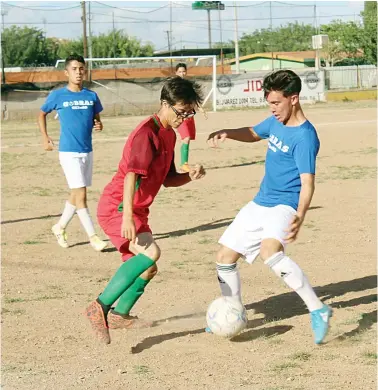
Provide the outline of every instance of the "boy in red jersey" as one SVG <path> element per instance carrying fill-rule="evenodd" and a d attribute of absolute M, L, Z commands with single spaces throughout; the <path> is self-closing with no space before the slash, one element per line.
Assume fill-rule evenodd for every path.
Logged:
<path fill-rule="evenodd" d="M 195 107 L 199 106 L 203 99 L 199 84 L 175 76 L 164 83 L 161 93 L 161 106 L 159 112 L 143 121 L 130 135 L 125 145 L 118 169 L 112 180 L 105 188 L 98 205 L 98 220 L 102 228 L 122 256 L 123 263 L 98 298 L 90 304 L 86 310 L 86 314 L 98 338 L 106 344 L 110 343 L 109 329 L 123 329 L 145 327 L 151 325 L 129 315 L 131 309 L 143 293 L 146 286 L 157 273 L 156 263 L 160 256 L 160 249 L 154 240 L 148 222 L 149 208 L 162 185 L 166 187 L 178 187 L 203 177 L 205 172 L 202 166 L 197 165 L 187 173 L 177 173 L 174 162 L 174 151 L 176 135 L 173 129 L 178 127 L 182 122 L 195 115 Z M 111 310 L 111 306 L 118 300 L 115 308 Z"/>
<path fill-rule="evenodd" d="M 189 156 L 189 146 L 191 140 L 195 140 L 196 132 L 194 117 L 190 117 L 177 128 L 177 131 L 180 135 L 182 141 L 181 150 L 180 148 L 181 154 L 181 161 L 180 168 L 182 172 L 189 172 L 190 168 L 188 164 Z M 187 74 L 187 67 L 185 63 L 178 63 L 176 66 L 176 75 L 182 78 L 186 78 Z"/>

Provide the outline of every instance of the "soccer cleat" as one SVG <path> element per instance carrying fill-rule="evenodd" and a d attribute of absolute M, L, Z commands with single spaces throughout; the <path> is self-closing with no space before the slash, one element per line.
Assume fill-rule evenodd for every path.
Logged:
<path fill-rule="evenodd" d="M 322 309 L 315 310 L 310 313 L 311 317 L 311 323 L 314 336 L 315 343 L 318 344 L 322 343 L 328 332 L 329 326 L 330 317 L 332 317 L 332 310 L 328 305 L 323 305 Z"/>
<path fill-rule="evenodd" d="M 186 173 L 190 172 L 190 168 L 188 164 L 189 163 L 184 163 L 186 164 L 181 165 L 180 170 L 185 173 Z"/>
<path fill-rule="evenodd" d="M 52 227 L 52 232 L 55 236 L 59 245 L 63 248 L 68 248 L 69 246 L 67 242 L 67 235 L 65 229 L 61 228 L 59 224 L 57 224 Z"/>
<path fill-rule="evenodd" d="M 111 310 L 108 315 L 108 325 L 110 329 L 138 329 L 151 327 L 154 323 L 142 320 L 135 316 L 125 315 L 118 314 Z"/>
<path fill-rule="evenodd" d="M 211 327 L 206 327 L 205 330 L 206 333 L 212 334 L 213 333 L 211 329 L 209 328 Z"/>
<path fill-rule="evenodd" d="M 101 240 L 97 235 L 92 235 L 94 236 L 90 237 L 90 243 L 93 248 L 97 251 L 100 252 L 106 248 L 107 247 L 107 243 L 106 242 Z"/>
<path fill-rule="evenodd" d="M 88 318 L 91 324 L 93 330 L 95 334 L 98 339 L 106 344 L 110 344 L 110 336 L 108 327 L 105 315 L 103 310 L 101 306 L 97 301 L 94 301 L 86 308 L 85 313 L 86 317 Z"/>

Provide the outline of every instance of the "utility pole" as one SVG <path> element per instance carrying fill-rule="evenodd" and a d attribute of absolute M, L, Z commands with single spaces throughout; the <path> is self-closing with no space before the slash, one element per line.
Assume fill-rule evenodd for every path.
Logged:
<path fill-rule="evenodd" d="M 224 74 L 224 68 L 223 63 L 224 65 L 223 56 L 223 42 L 222 31 L 221 14 L 220 7 L 220 3 L 218 3 L 218 14 L 219 18 L 220 34 L 221 52 L 220 51 L 221 60 L 221 64 L 222 74 Z"/>
<path fill-rule="evenodd" d="M 170 43 L 171 43 L 170 47 L 169 51 L 170 49 L 170 55 L 172 58 L 172 45 L 173 41 L 172 30 L 172 1 L 170 1 Z"/>
<path fill-rule="evenodd" d="M 272 1 L 269 2 L 270 10 L 270 39 L 269 41 L 271 49 L 271 62 L 272 72 L 274 69 L 274 62 L 273 51 L 272 34 Z"/>
<path fill-rule="evenodd" d="M 5 15 L 7 15 L 7 10 L 6 12 L 3 8 L 1 11 L 2 25 L 2 30 L 1 49 L 1 58 L 2 76 L 2 84 L 6 84 L 5 69 L 4 50 L 4 42 L 3 38 L 4 28 L 5 23 L 4 20 Z"/>
<path fill-rule="evenodd" d="M 169 30 L 168 30 L 165 31 L 167 35 L 168 47 L 168 49 L 170 53 L 172 52 L 171 49 L 170 32 Z"/>
<path fill-rule="evenodd" d="M 210 49 L 212 44 L 211 41 L 211 22 L 210 9 L 207 9 L 208 23 L 208 37 L 209 47 Z"/>
<path fill-rule="evenodd" d="M 237 4 L 235 0 L 234 2 L 234 6 L 235 24 L 235 55 L 236 69 L 236 73 L 239 74 L 240 72 L 239 52 L 238 37 L 238 29 L 237 10 Z"/>
<path fill-rule="evenodd" d="M 112 20 L 113 36 L 113 58 L 116 58 L 116 45 L 115 28 L 115 24 L 114 11 L 112 14 Z"/>
<path fill-rule="evenodd" d="M 315 51 L 316 55 L 315 60 L 315 69 L 318 70 L 319 70 L 320 66 L 320 54 L 319 49 L 317 44 L 317 47 Z M 316 33 L 316 35 L 319 35 L 318 27 L 317 22 L 317 15 L 316 2 L 314 2 L 314 25 Z"/>
<path fill-rule="evenodd" d="M 87 38 L 86 19 L 86 2 L 84 1 L 81 2 L 82 12 L 82 17 L 81 17 L 83 25 L 83 52 L 84 58 L 87 58 L 88 49 Z"/>
<path fill-rule="evenodd" d="M 88 7 L 88 58 L 91 59 L 93 58 L 92 47 L 92 43 L 91 24 L 91 17 L 92 19 L 91 12 L 91 3 L 89 0 Z M 88 81 L 91 82 L 92 80 L 92 73 L 91 75 L 92 69 L 92 61 L 89 61 L 88 66 Z"/>

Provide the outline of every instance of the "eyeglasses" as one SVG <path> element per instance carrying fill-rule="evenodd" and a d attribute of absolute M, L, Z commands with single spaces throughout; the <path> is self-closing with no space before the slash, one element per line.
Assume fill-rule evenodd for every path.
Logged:
<path fill-rule="evenodd" d="M 192 112 L 188 113 L 184 112 L 185 113 L 177 111 L 173 106 L 170 106 L 176 115 L 178 117 L 183 119 L 187 119 L 193 117 L 196 113 L 196 112 L 193 108 Z"/>

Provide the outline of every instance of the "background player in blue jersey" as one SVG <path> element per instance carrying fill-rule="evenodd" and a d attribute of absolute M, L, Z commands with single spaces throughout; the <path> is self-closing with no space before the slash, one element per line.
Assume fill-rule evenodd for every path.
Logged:
<path fill-rule="evenodd" d="M 46 116 L 53 110 L 58 111 L 60 123 L 59 159 L 67 180 L 68 185 L 71 191 L 59 222 L 52 227 L 52 231 L 56 237 L 59 245 L 65 249 L 69 246 L 67 242 L 66 228 L 76 212 L 89 238 L 92 247 L 99 252 L 108 245 L 97 236 L 87 206 L 87 187 L 91 186 L 93 163 L 92 140 L 92 131 L 102 131 L 103 127 L 100 117 L 100 113 L 103 109 L 99 98 L 96 93 L 83 87 L 83 83 L 85 72 L 85 62 L 83 57 L 78 55 L 70 55 L 65 62 L 65 73 L 68 78 L 68 86 L 52 91 L 41 108 L 38 119 L 39 126 L 43 137 L 43 145 L 45 150 L 50 151 L 54 149 L 54 144 L 47 132 Z"/>
<path fill-rule="evenodd" d="M 315 166 L 320 144 L 315 128 L 305 117 L 299 101 L 299 96 L 301 89 L 301 79 L 291 70 L 279 70 L 265 77 L 263 87 L 266 99 L 273 115 L 256 126 L 221 130 L 213 133 L 207 138 L 210 146 L 215 147 L 226 138 L 243 142 L 255 142 L 268 138 L 268 146 L 265 165 L 265 175 L 257 195 L 238 214 L 219 240 L 221 247 L 217 255 L 217 272 L 222 294 L 226 296 L 234 296 L 241 300 L 241 288 L 239 271 L 236 266 L 237 261 L 241 256 L 249 263 L 253 262 L 259 254 L 266 265 L 301 297 L 310 312 L 315 341 L 318 344 L 322 342 L 327 333 L 332 310 L 320 301 L 300 267 L 284 253 L 285 245 L 295 241 L 311 202 L 315 187 Z"/>

